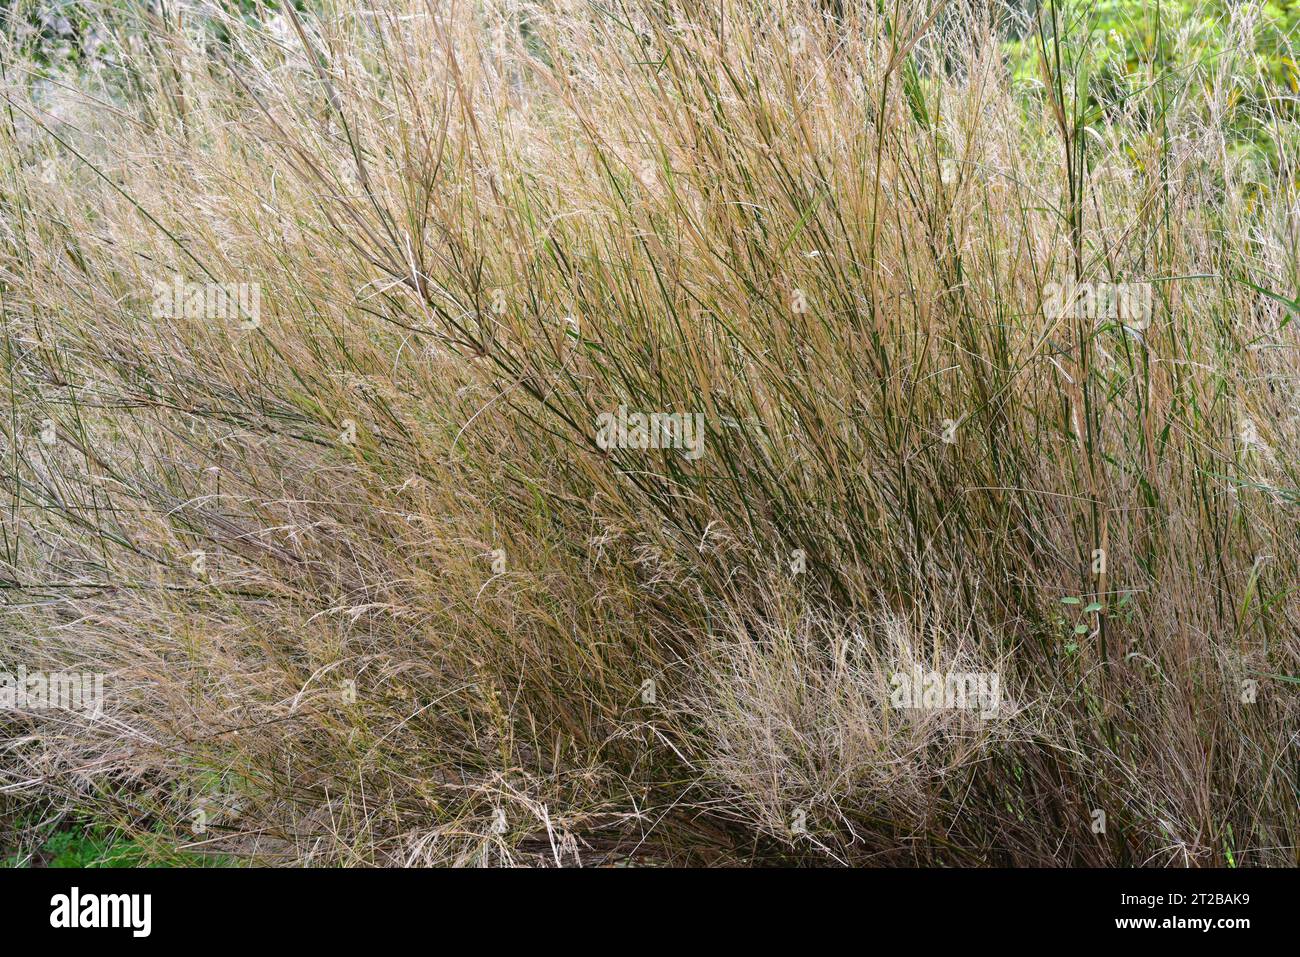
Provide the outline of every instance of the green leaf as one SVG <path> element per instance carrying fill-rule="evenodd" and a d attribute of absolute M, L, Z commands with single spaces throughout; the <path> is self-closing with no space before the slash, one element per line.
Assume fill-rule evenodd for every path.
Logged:
<path fill-rule="evenodd" d="M 1257 292 L 1286 306 L 1291 313 L 1279 324 L 1279 328 L 1285 327 L 1293 317 L 1300 314 L 1300 299 L 1289 299 L 1282 295 L 1259 286 L 1248 280 L 1238 278 L 1234 280 L 1251 288 Z"/>
<path fill-rule="evenodd" d="M 1294 684 L 1300 685 L 1300 676 L 1291 676 L 1259 672 L 1253 672 L 1263 677 L 1266 677 Z"/>

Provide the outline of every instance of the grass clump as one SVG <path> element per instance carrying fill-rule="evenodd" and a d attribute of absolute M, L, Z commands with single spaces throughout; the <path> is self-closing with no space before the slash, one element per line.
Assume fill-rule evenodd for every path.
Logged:
<path fill-rule="evenodd" d="M 595 863 L 599 862 L 1171 865 L 1294 863 L 1300 843 L 1297 614 L 1296 199 L 1291 93 L 1243 98 L 1267 66 L 1229 55 L 1170 62 L 1185 37 L 1157 35 L 1127 67 L 1127 96 L 1092 95 L 1088 6 L 1048 2 L 1020 22 L 983 2 L 386 1 L 245 12 L 210 3 L 100 11 L 101 66 L 52 75 L 8 51 L 0 127 L 2 460 L 0 662 L 106 673 L 105 709 L 96 719 L 49 708 L 4 716 L 4 791 L 157 823 L 177 846 L 296 864 Z M 991 721 L 966 708 L 895 708 L 897 674 L 997 675 L 1002 703 Z M 1241 128 L 1268 129 L 1275 159 L 1263 164 L 1229 146 Z M 1033 52 L 1036 76 L 1017 81 L 1005 47 L 1013 28 Z M 1240 16 L 1224 49 L 1251 49 L 1255 19 Z M 222 825 L 195 835 L 194 810 L 210 798 Z M 686 416 L 651 436 L 635 415 Z M 676 446 L 699 416 L 700 455 Z M 627 427 L 601 437 L 602 415 Z"/>

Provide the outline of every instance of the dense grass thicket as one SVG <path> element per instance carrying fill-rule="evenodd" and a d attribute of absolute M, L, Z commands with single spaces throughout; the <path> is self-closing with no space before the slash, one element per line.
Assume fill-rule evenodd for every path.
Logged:
<path fill-rule="evenodd" d="M 101 713 L 41 707 L 0 712 L 0 856 L 31 859 L 65 814 L 107 828 L 134 849 L 267 863 L 1295 865 L 1300 845 L 1300 327 L 1297 83 L 1286 4 L 734 0 L 380 0 L 268 8 L 252 2 L 77 7 L 75 53 L 51 58 L 15 14 L 0 60 L 0 671 L 103 673 Z M 997 674 L 998 712 L 892 706 L 895 674 Z M 653 412 L 703 424 L 687 449 L 637 442 L 633 416 Z M 605 442 L 610 413 L 632 422 L 631 441 Z"/>

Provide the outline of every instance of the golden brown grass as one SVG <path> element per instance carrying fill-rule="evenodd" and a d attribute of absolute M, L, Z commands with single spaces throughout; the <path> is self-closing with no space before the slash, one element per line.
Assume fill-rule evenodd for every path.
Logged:
<path fill-rule="evenodd" d="M 385 0 L 245 22 L 216 11 L 105 13 L 109 68 L 36 83 L 27 62 L 6 54 L 0 151 L 3 430 L 0 661 L 108 672 L 106 713 L 96 721 L 55 711 L 10 716 L 0 778 L 8 800 L 89 809 L 120 827 L 255 859 L 310 864 L 633 861 L 1179 865 L 1296 863 L 1300 528 L 1297 516 L 1296 330 L 1289 308 L 1256 290 L 1296 292 L 1295 126 L 1284 107 L 1241 117 L 1249 61 L 1223 59 L 1189 75 L 1145 62 L 1124 105 L 1091 113 L 1079 87 L 1086 46 L 1052 7 L 1039 23 L 1041 83 L 1014 86 L 988 5 L 891 1 L 835 17 L 819 4 L 623 0 L 490 3 Z M 889 708 L 889 675 L 912 667 L 999 673 L 1008 702 L 999 718 Z M 598 447 L 596 417 L 618 407 L 705 415 L 706 454 Z M 1155 283 L 1150 327 L 1044 315 L 1044 288 L 1071 281 Z M 154 316 L 153 288 L 174 279 L 260 285 L 260 324 Z M 1239 120 L 1269 131 L 1280 158 L 1265 174 L 1239 160 L 1227 131 Z"/>

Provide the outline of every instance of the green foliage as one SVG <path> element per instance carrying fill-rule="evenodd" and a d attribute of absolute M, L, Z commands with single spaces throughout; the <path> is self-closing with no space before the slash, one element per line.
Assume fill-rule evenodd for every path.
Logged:
<path fill-rule="evenodd" d="M 126 868 L 146 866 L 160 867 L 199 867 L 230 866 L 233 862 L 225 858 L 196 854 L 177 850 L 159 835 L 128 835 L 115 828 L 89 820 L 77 819 L 55 825 L 37 826 L 39 846 L 34 856 L 12 853 L 0 860 L 0 867 L 42 866 L 60 868 Z"/>
<path fill-rule="evenodd" d="M 0 29 L 10 40 L 16 52 L 45 68 L 85 65 L 88 61 L 113 62 L 105 26 L 118 20 L 135 23 L 138 18 L 163 15 L 176 8 L 159 0 L 132 0 L 106 4 L 81 0 L 0 0 Z M 285 6 L 278 0 L 215 0 L 216 5 L 237 14 L 251 26 L 281 11 Z M 216 21 L 197 14 L 190 22 L 201 25 L 214 42 L 226 44 L 229 40 L 225 27 Z M 308 10 L 307 0 L 294 0 L 294 8 L 299 11 Z M 126 31 L 139 33 L 138 26 Z"/>
<path fill-rule="evenodd" d="M 1044 0 L 1024 13 L 1028 18 L 1043 17 L 1076 49 L 1081 35 L 1090 38 L 1086 51 L 1078 50 L 1075 55 L 1090 64 L 1090 91 L 1096 106 L 1111 115 L 1128 99 L 1154 82 L 1171 81 L 1206 83 L 1212 71 L 1232 65 L 1233 96 L 1245 116 L 1293 110 L 1292 95 L 1300 91 L 1300 72 L 1295 59 L 1294 43 L 1300 20 L 1300 0 L 1276 0 L 1254 5 L 1215 0 Z M 1028 84 L 1041 80 L 1032 29 L 1026 37 L 1010 40 L 1004 45 L 1018 80 Z M 1258 14 L 1253 31 L 1243 29 L 1252 11 Z M 1255 138 L 1260 132 L 1239 127 L 1235 130 Z M 1250 39 L 1253 45 L 1243 50 L 1241 40 Z"/>

